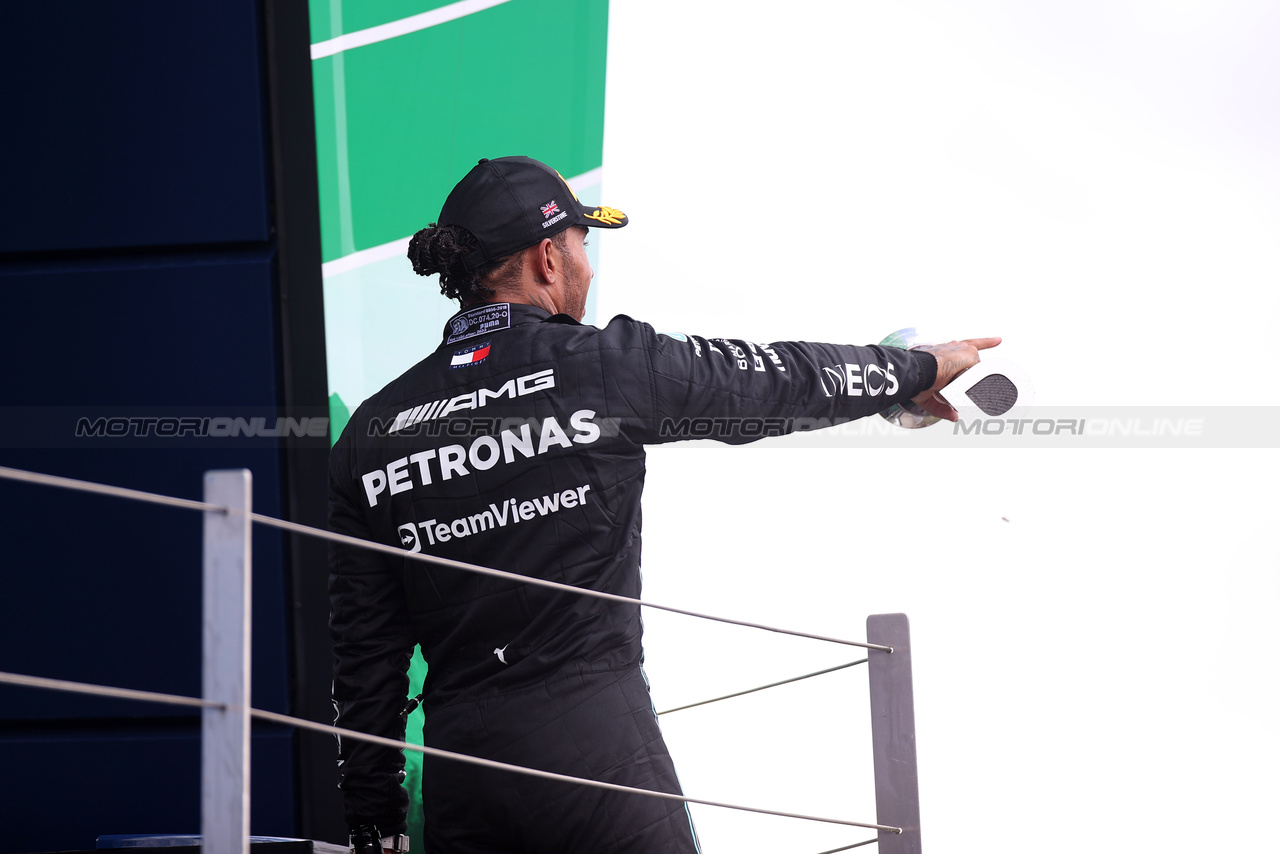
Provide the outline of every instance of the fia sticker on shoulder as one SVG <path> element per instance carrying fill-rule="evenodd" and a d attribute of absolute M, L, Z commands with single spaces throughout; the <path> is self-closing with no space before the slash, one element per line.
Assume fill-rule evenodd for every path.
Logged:
<path fill-rule="evenodd" d="M 451 319 L 449 326 L 450 333 L 445 342 L 451 344 L 464 339 L 481 335 L 500 329 L 511 328 L 510 305 L 506 303 L 493 303 L 475 307 L 460 313 Z"/>

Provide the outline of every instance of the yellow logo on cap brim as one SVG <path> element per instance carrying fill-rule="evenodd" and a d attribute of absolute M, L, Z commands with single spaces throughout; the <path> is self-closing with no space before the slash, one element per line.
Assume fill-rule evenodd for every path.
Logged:
<path fill-rule="evenodd" d="M 593 219 L 608 225 L 621 225 L 627 216 L 621 211 L 615 208 L 601 206 L 593 212 L 583 215 L 587 218 Z"/>

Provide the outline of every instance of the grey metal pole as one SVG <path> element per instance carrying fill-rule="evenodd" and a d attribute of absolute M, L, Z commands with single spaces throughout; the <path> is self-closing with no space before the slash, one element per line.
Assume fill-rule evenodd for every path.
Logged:
<path fill-rule="evenodd" d="M 877 824 L 902 828 L 902 833 L 878 831 L 879 854 L 922 854 L 910 637 L 908 620 L 905 614 L 870 615 L 867 620 L 867 641 L 892 648 L 892 652 L 873 650 L 868 655 L 868 672 L 872 719 L 873 757 L 877 807 Z"/>
<path fill-rule="evenodd" d="M 251 573 L 251 473 L 246 469 L 205 472 L 204 500 L 227 510 L 204 511 L 203 559 L 203 696 L 207 700 L 227 705 L 221 708 L 205 708 L 202 713 L 202 842 L 204 854 L 249 854 L 250 659 Z"/>

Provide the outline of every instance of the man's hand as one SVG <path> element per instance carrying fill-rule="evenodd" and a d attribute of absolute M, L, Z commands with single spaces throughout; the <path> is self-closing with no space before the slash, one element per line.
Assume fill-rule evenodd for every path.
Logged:
<path fill-rule="evenodd" d="M 995 347 L 1000 344 L 1002 339 L 998 337 L 989 337 L 954 341 L 944 344 L 926 345 L 913 348 L 931 353 L 937 361 L 937 376 L 933 386 L 912 398 L 913 402 L 930 414 L 949 421 L 958 421 L 958 412 L 937 393 L 966 370 L 979 362 L 979 351 Z"/>

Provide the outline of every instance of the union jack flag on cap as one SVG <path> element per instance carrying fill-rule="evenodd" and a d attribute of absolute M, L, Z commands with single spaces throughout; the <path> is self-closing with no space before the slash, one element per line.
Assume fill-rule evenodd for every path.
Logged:
<path fill-rule="evenodd" d="M 545 219 L 559 212 L 559 208 L 556 202 L 553 200 L 548 203 L 541 206 L 541 211 Z"/>

